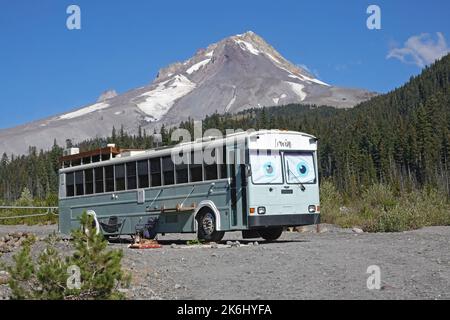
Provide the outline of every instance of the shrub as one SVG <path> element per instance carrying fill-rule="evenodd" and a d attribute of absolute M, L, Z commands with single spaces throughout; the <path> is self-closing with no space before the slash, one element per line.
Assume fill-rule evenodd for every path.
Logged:
<path fill-rule="evenodd" d="M 201 239 L 192 239 L 194 240 L 189 240 L 187 241 L 187 245 L 193 246 L 197 245 L 201 245 L 205 244 L 205 240 Z"/>
<path fill-rule="evenodd" d="M 107 243 L 101 234 L 96 234 L 93 225 L 93 218 L 84 213 L 81 218 L 81 229 L 72 233 L 75 250 L 72 256 L 67 256 L 64 260 L 55 248 L 56 236 L 50 236 L 47 240 L 47 248 L 39 255 L 36 265 L 32 260 L 30 252 L 32 244 L 26 243 L 18 254 L 14 258 L 15 265 L 7 269 L 10 274 L 9 286 L 12 292 L 11 299 L 123 299 L 123 295 L 118 289 L 129 284 L 130 278 L 121 268 L 122 250 L 106 250 Z M 69 272 L 72 268 L 79 269 L 80 286 L 70 286 Z"/>
<path fill-rule="evenodd" d="M 450 225 L 450 204 L 445 194 L 431 188 L 426 188 L 397 194 L 388 186 L 381 184 L 375 184 L 369 187 L 362 192 L 360 197 L 354 196 L 348 200 L 349 205 L 341 210 L 340 207 L 343 203 L 343 198 L 330 181 L 324 181 L 321 186 L 322 222 L 331 223 L 344 227 L 360 226 L 365 232 L 397 232 L 416 229 L 427 226 L 440 225 Z"/>
<path fill-rule="evenodd" d="M 320 194 L 321 214 L 321 218 L 322 222 L 327 223 L 332 223 L 330 224 L 336 223 L 340 215 L 340 209 L 342 202 L 342 198 L 335 186 L 330 180 L 323 180 L 320 186 Z"/>
<path fill-rule="evenodd" d="M 396 198 L 393 192 L 389 186 L 382 184 L 377 183 L 369 187 L 363 192 L 362 197 L 363 204 L 372 208 L 375 208 L 379 210 L 384 210 L 384 211 L 388 210 L 396 205 Z"/>

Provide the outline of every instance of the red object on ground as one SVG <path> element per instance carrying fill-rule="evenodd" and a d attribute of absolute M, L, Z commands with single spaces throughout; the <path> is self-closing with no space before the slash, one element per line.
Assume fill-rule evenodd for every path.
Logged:
<path fill-rule="evenodd" d="M 161 245 L 157 243 L 136 243 L 131 245 L 130 244 L 129 248 L 134 249 L 153 249 L 162 248 L 162 245 Z"/>

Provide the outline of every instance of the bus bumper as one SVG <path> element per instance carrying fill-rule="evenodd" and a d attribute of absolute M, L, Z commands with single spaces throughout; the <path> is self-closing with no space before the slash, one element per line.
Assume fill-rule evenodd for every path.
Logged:
<path fill-rule="evenodd" d="M 268 227 L 279 226 L 290 227 L 319 224 L 320 222 L 320 214 L 293 214 L 289 215 L 268 215 L 248 216 L 248 224 L 249 228 Z"/>

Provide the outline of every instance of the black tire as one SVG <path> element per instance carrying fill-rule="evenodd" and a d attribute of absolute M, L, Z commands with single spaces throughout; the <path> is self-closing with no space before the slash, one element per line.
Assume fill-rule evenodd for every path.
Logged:
<path fill-rule="evenodd" d="M 271 227 L 263 229 L 262 229 L 258 231 L 260 236 L 267 241 L 272 241 L 276 240 L 281 236 L 283 231 L 283 227 Z"/>
<path fill-rule="evenodd" d="M 224 236 L 225 232 L 216 230 L 216 219 L 214 213 L 210 210 L 205 210 L 199 214 L 197 219 L 198 225 L 198 239 L 209 242 L 218 242 L 222 240 Z"/>

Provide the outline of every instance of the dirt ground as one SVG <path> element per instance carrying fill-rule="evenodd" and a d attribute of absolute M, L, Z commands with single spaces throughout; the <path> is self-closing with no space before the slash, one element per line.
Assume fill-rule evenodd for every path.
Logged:
<path fill-rule="evenodd" d="M 315 233 L 313 227 L 303 233 L 285 231 L 280 240 L 270 243 L 257 239 L 249 241 L 242 240 L 241 233 L 228 233 L 219 245 L 188 246 L 186 240 L 195 239 L 194 235 L 173 234 L 159 237 L 162 248 L 141 250 L 127 248 L 128 243 L 115 242 L 110 244 L 110 248 L 122 248 L 124 252 L 123 266 L 133 272 L 132 286 L 125 292 L 130 299 L 249 299 L 253 300 L 262 299 L 450 299 L 450 227 L 433 227 L 402 233 L 358 234 L 348 229 L 342 229 L 327 225 L 322 227 L 323 233 Z M 56 230 L 56 226 L 0 226 L 0 237 L 12 231 L 33 232 L 40 238 Z M 381 289 L 372 290 L 367 289 L 368 267 L 374 265 L 380 267 Z M 7 285 L 0 285 L 0 299 L 7 299 L 9 290 Z M 32 249 L 36 256 L 45 246 L 44 241 L 38 241 Z M 0 262 L 11 264 L 13 252 L 0 256 Z M 61 250 L 70 249 L 70 242 L 60 241 Z"/>

